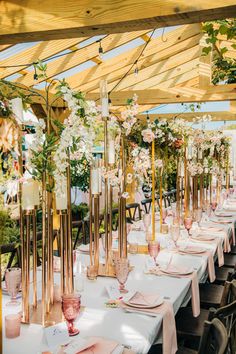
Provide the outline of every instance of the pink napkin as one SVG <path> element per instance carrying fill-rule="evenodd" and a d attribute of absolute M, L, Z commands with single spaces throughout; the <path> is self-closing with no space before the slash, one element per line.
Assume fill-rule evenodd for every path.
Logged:
<path fill-rule="evenodd" d="M 193 253 L 189 252 L 189 254 L 196 256 L 207 256 L 208 266 L 208 273 L 210 281 L 210 282 L 214 282 L 215 278 L 215 270 L 213 256 L 212 252 L 209 250 L 204 251 L 206 252 L 200 253 Z M 195 247 L 188 246 L 185 250 L 184 252 L 180 250 L 178 252 L 181 254 L 188 254 L 188 250 L 195 249 L 197 248 Z"/>
<path fill-rule="evenodd" d="M 98 337 L 99 338 L 93 338 L 96 339 L 96 343 L 93 346 L 81 351 L 80 351 L 75 354 L 92 354 L 90 353 L 97 354 L 106 354 L 104 353 L 110 354 L 115 349 L 118 344 L 117 342 L 110 340 Z"/>
<path fill-rule="evenodd" d="M 215 238 L 211 240 L 206 237 L 208 236 L 205 236 L 205 237 L 201 235 L 193 238 L 192 236 L 191 240 L 199 242 L 207 243 L 209 244 L 213 243 L 217 243 L 217 254 L 219 267 L 223 266 L 224 264 L 224 256 L 223 252 L 222 243 L 220 238 Z"/>
<path fill-rule="evenodd" d="M 186 272 L 186 268 L 182 267 L 177 267 L 173 265 L 169 265 L 166 271 L 164 272 L 157 268 L 150 271 L 153 275 L 153 273 L 157 275 L 167 275 L 168 271 L 170 275 L 182 278 L 183 277 L 190 278 L 191 280 L 191 298 L 193 317 L 198 317 L 200 313 L 200 305 L 199 290 L 199 286 L 197 274 L 194 270 L 191 274 L 182 274 Z"/>
<path fill-rule="evenodd" d="M 137 292 L 132 296 L 133 297 L 129 299 L 129 303 L 131 304 L 138 305 L 142 305 L 146 306 L 150 305 L 155 304 L 159 297 L 158 295 L 152 294 L 145 294 L 145 297 L 141 292 Z"/>
<path fill-rule="evenodd" d="M 120 303 L 120 306 L 125 309 L 125 308 L 135 310 L 133 311 L 143 313 L 141 312 L 145 311 L 145 313 L 151 313 L 159 314 L 163 316 L 163 321 L 162 325 L 163 329 L 163 354 L 175 354 L 178 348 L 177 347 L 176 327 L 175 322 L 175 318 L 173 309 L 173 305 L 169 302 L 167 301 L 163 301 L 165 302 L 161 305 L 155 308 L 151 309 L 147 309 L 135 308 L 135 309 L 129 306 L 123 302 Z M 143 296 L 147 297 L 147 294 L 143 294 Z"/>
<path fill-rule="evenodd" d="M 234 221 L 232 224 L 232 232 L 233 246 L 236 244 L 235 231 Z"/>
<path fill-rule="evenodd" d="M 214 233 L 224 233 L 224 252 L 228 252 L 228 254 L 231 250 L 230 244 L 229 241 L 228 234 L 226 230 L 222 228 L 218 228 L 213 226 L 208 226 L 210 227 L 203 227 L 202 226 L 201 231 L 206 232 L 213 232 L 214 230 Z M 232 227 L 233 233 L 234 235 L 234 227 Z"/>

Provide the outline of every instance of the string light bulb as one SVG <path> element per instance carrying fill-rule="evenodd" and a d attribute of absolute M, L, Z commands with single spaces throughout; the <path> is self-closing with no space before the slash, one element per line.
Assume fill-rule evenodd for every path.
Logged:
<path fill-rule="evenodd" d="M 38 78 L 37 69 L 35 65 L 34 66 L 34 77 L 33 75 L 34 80 L 38 80 Z"/>
<path fill-rule="evenodd" d="M 137 77 L 139 72 L 137 62 L 136 60 L 135 65 L 134 75 Z"/>
<path fill-rule="evenodd" d="M 98 49 L 100 59 L 102 60 L 103 58 L 103 54 L 104 54 L 101 42 L 101 39 L 99 42 L 99 51 Z"/>

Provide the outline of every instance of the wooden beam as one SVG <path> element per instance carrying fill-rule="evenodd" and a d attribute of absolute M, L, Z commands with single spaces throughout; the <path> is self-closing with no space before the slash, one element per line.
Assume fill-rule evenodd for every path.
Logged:
<path fill-rule="evenodd" d="M 208 86 L 211 85 L 212 63 L 212 51 L 206 55 L 203 55 L 203 51 L 202 53 L 204 47 L 208 46 L 210 45 L 206 43 L 206 40 L 208 36 L 205 34 L 203 34 L 201 39 L 200 40 L 199 44 L 200 48 L 199 67 L 199 88 L 203 88 L 203 89 Z"/>
<path fill-rule="evenodd" d="M 47 77 L 51 78 L 85 62 L 95 58 L 98 54 L 99 43 L 95 42 L 91 44 L 86 46 L 75 52 L 71 52 L 64 56 L 47 63 Z M 139 31 L 125 34 L 117 34 L 106 36 L 102 41 L 103 52 L 106 52 L 129 42 L 139 37 L 148 31 Z M 35 85 L 35 82 L 33 78 L 33 72 L 29 72 L 29 74 L 21 78 L 17 78 L 16 81 L 25 85 L 30 86 Z M 37 83 L 44 81 L 44 78 L 38 78 Z"/>
<path fill-rule="evenodd" d="M 5 50 L 13 46 L 13 44 L 2 44 L 4 45 L 0 45 L 0 52 Z"/>
<path fill-rule="evenodd" d="M 110 83 L 120 79 L 128 70 L 140 54 L 143 47 L 142 45 L 115 57 L 107 60 L 98 66 L 87 69 L 79 73 L 67 78 L 67 81 L 71 87 L 80 89 L 87 92 L 88 91 L 99 89 L 99 84 L 101 79 L 106 78 Z M 148 66 L 166 59 L 173 55 L 180 53 L 185 49 L 198 44 L 200 28 L 199 24 L 192 25 L 185 25 L 166 34 L 166 42 L 162 41 L 161 37 L 156 38 L 151 41 L 140 58 L 138 64 L 140 70 L 141 70 Z M 131 77 L 134 75 L 131 72 Z M 173 59 L 171 63 L 174 63 Z"/>
<path fill-rule="evenodd" d="M 128 91 L 112 92 L 110 96 L 113 105 L 118 106 L 126 105 L 127 99 L 132 97 L 135 92 L 138 96 L 138 102 L 141 104 L 162 104 L 173 103 L 192 102 L 225 101 L 232 100 L 236 100 L 236 84 L 227 84 L 229 85 L 211 86 L 205 89 L 202 89 L 190 87 L 177 87 L 166 89 L 152 89 L 146 90 Z M 99 99 L 99 93 L 88 93 L 86 97 L 89 99 L 95 100 Z"/>
<path fill-rule="evenodd" d="M 192 121 L 197 117 L 202 117 L 205 115 L 210 115 L 212 121 L 232 121 L 236 120 L 236 113 L 232 113 L 227 111 L 214 111 L 210 112 L 200 112 L 180 113 L 157 113 L 149 114 L 149 117 L 152 122 L 156 119 L 162 119 L 171 120 L 175 118 L 175 117 L 178 118 L 183 119 L 187 121 Z M 138 116 L 137 114 L 137 118 L 142 121 L 146 121 L 146 115 L 144 114 L 139 114 Z"/>
<path fill-rule="evenodd" d="M 145 3 L 140 0 L 120 0 L 116 1 L 92 0 L 41 0 L 39 5 L 38 0 L 25 0 L 17 1 L 1 0 L 1 16 L 0 43 L 3 44 L 55 39 L 70 38 L 81 36 L 92 36 L 100 34 L 113 33 L 120 33 L 130 31 L 148 29 L 163 26 L 169 26 L 200 22 L 236 16 L 236 11 L 235 0 L 224 0 L 224 2 L 216 2 L 212 0 L 200 0 L 197 2 L 190 2 L 186 0 L 178 0 L 174 1 L 170 0 L 163 1 L 159 0 L 146 0 Z"/>
<path fill-rule="evenodd" d="M 5 78 L 28 67 L 27 65 L 19 67 L 14 67 L 15 64 L 19 65 L 24 64 L 36 62 L 40 60 L 46 59 L 63 51 L 71 47 L 71 46 L 80 43 L 87 38 L 73 38 L 75 39 L 63 40 L 58 40 L 41 42 L 32 47 L 20 52 L 13 55 L 8 58 L 1 60 L 1 66 L 14 66 L 9 68 L 3 69 L 5 68 L 0 68 L 0 78 Z"/>

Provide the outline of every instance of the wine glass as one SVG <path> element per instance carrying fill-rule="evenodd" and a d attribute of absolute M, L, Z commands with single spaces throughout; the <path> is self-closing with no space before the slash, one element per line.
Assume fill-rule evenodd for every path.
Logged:
<path fill-rule="evenodd" d="M 216 200 L 212 200 L 211 204 L 211 208 L 213 212 L 214 214 L 217 207 L 217 201 Z"/>
<path fill-rule="evenodd" d="M 167 216 L 167 209 L 165 208 L 163 208 L 162 213 L 162 220 L 163 224 L 165 224 L 165 220 Z"/>
<path fill-rule="evenodd" d="M 74 321 L 77 317 L 79 313 L 80 309 L 81 301 L 81 294 L 72 293 L 70 294 L 64 294 L 62 297 L 62 310 L 64 317 L 67 322 L 67 324 L 69 336 L 73 336 L 77 335 L 80 331 L 76 328 L 74 326 Z"/>
<path fill-rule="evenodd" d="M 178 224 L 174 224 L 170 226 L 170 231 L 171 237 L 174 242 L 176 249 L 177 247 L 177 242 L 179 238 L 180 234 L 180 228 Z"/>
<path fill-rule="evenodd" d="M 198 227 L 200 227 L 200 223 L 202 218 L 202 209 L 200 208 L 196 209 L 194 212 L 195 216 L 195 220 L 198 224 Z"/>
<path fill-rule="evenodd" d="M 20 304 L 20 302 L 16 300 L 16 297 L 20 289 L 21 283 L 21 269 L 19 268 L 7 268 L 5 272 L 5 283 L 8 293 L 11 297 L 11 301 L 6 304 L 6 305 L 10 305 L 15 306 Z"/>
<path fill-rule="evenodd" d="M 127 293 L 128 291 L 129 290 L 125 289 L 125 284 L 127 280 L 129 272 L 129 260 L 125 258 L 118 258 L 115 263 L 115 267 L 116 277 L 119 283 L 119 289 L 121 293 Z"/>
<path fill-rule="evenodd" d="M 192 217 L 185 217 L 184 220 L 184 225 L 187 231 L 188 231 L 188 235 L 190 232 L 190 228 L 191 230 L 192 224 L 193 222 Z"/>
<path fill-rule="evenodd" d="M 160 251 L 160 246 L 159 242 L 155 241 L 152 241 L 148 242 L 148 251 L 150 256 L 153 257 L 155 264 L 157 265 L 156 259 Z"/>
<path fill-rule="evenodd" d="M 151 214 L 144 213 L 146 214 L 143 215 L 143 222 L 146 232 L 147 233 L 151 224 Z"/>

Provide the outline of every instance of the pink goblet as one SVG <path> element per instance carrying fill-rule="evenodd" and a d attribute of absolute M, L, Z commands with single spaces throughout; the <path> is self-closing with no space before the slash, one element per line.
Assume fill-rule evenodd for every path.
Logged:
<path fill-rule="evenodd" d="M 180 226 L 178 224 L 174 224 L 170 226 L 170 231 L 171 237 L 174 242 L 176 249 L 177 247 L 177 242 L 180 236 Z"/>
<path fill-rule="evenodd" d="M 6 305 L 10 305 L 15 306 L 20 304 L 20 302 L 16 300 L 16 297 L 20 289 L 21 283 L 21 269 L 19 268 L 8 268 L 5 272 L 5 282 L 8 293 L 11 297 L 11 301 L 6 304 Z"/>
<path fill-rule="evenodd" d="M 188 217 L 184 218 L 184 225 L 185 227 L 188 232 L 188 235 L 192 226 L 193 221 L 192 218 L 193 217 Z"/>
<path fill-rule="evenodd" d="M 119 283 L 120 284 L 119 289 L 121 293 L 127 293 L 128 291 L 129 290 L 125 289 L 125 284 L 127 280 L 129 272 L 129 263 L 128 259 L 124 258 L 118 258 L 116 261 L 115 265 L 116 277 Z"/>
<path fill-rule="evenodd" d="M 214 213 L 217 207 L 217 201 L 212 201 L 211 204 L 211 208 L 213 212 Z"/>
<path fill-rule="evenodd" d="M 156 261 L 156 259 L 160 251 L 160 246 L 159 242 L 155 241 L 151 241 L 149 242 L 148 243 L 148 251 L 150 256 L 153 257 L 155 264 L 157 264 Z"/>
<path fill-rule="evenodd" d="M 74 321 L 77 317 L 79 313 L 80 309 L 81 301 L 81 296 L 82 295 L 73 293 L 71 294 L 64 294 L 62 297 L 62 311 L 65 318 L 67 322 L 69 336 L 73 336 L 77 335 L 80 331 L 74 327 Z"/>
<path fill-rule="evenodd" d="M 202 210 L 203 209 L 199 208 L 195 210 L 194 213 L 195 220 L 198 224 L 199 228 L 200 227 L 200 223 L 202 218 Z"/>
<path fill-rule="evenodd" d="M 167 216 L 167 209 L 165 208 L 163 208 L 162 213 L 162 220 L 163 224 L 165 224 L 165 220 Z"/>

